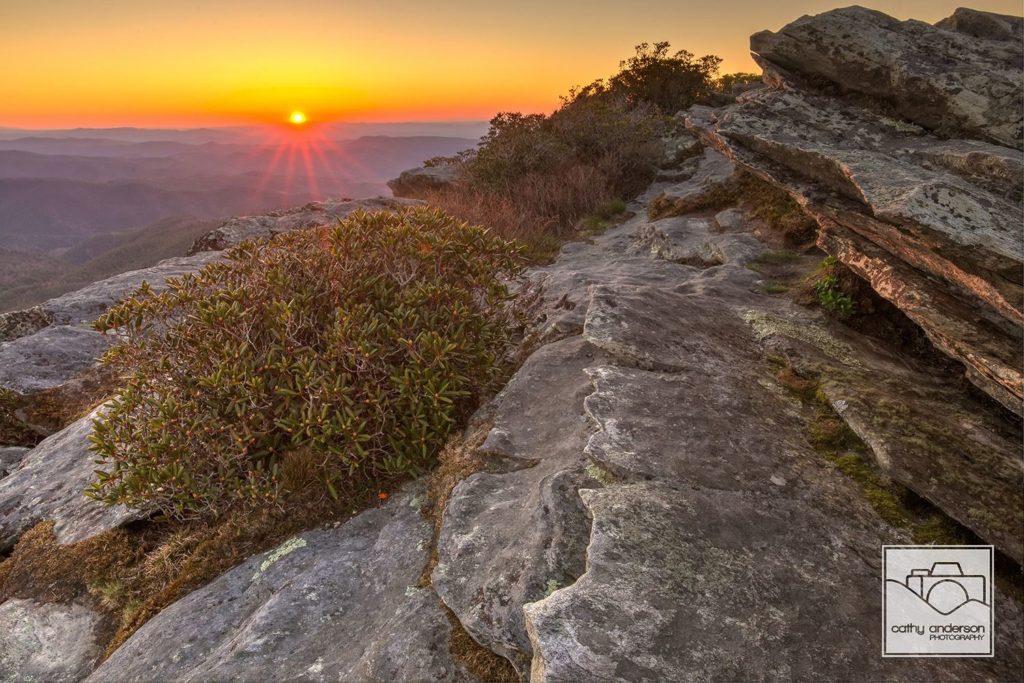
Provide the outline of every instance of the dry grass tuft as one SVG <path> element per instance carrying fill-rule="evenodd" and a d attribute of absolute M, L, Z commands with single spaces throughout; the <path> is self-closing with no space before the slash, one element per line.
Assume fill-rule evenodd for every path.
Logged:
<path fill-rule="evenodd" d="M 452 436 L 439 456 L 437 465 L 430 475 L 427 484 L 427 501 L 422 511 L 434 526 L 434 531 L 431 554 L 419 581 L 420 588 L 430 586 L 430 575 L 437 562 L 436 546 L 445 508 L 453 490 L 458 483 L 473 474 L 487 469 L 487 458 L 477 451 L 491 429 L 492 419 L 482 418 L 470 425 L 466 432 Z"/>
<path fill-rule="evenodd" d="M 492 421 L 488 416 L 474 421 L 465 433 L 452 437 L 440 455 L 438 464 L 428 480 L 428 499 L 422 511 L 434 524 L 434 534 L 430 556 L 420 578 L 419 587 L 431 586 L 431 574 L 438 561 L 436 546 L 444 511 L 452 492 L 458 483 L 473 474 L 487 469 L 488 458 L 478 450 L 492 427 Z M 451 624 L 449 647 L 452 656 L 477 678 L 484 681 L 518 681 L 519 677 L 512 666 L 507 660 L 475 641 L 464 628 L 458 618 L 442 601 L 441 605 Z"/>
<path fill-rule="evenodd" d="M 26 419 L 31 424 L 52 432 L 58 431 L 85 415 L 114 395 L 117 389 L 118 379 L 113 371 L 103 367 L 95 367 L 87 370 L 63 385 L 42 391 L 32 396 L 25 410 Z"/>
<path fill-rule="evenodd" d="M 178 599 L 259 552 L 263 552 L 295 534 L 329 523 L 343 521 L 380 502 L 375 492 L 342 491 L 346 505 L 337 504 L 313 485 L 292 495 L 283 505 L 256 511 L 230 514 L 212 523 L 175 521 L 163 518 L 131 524 L 71 545 L 59 545 L 53 536 L 53 522 L 40 523 L 21 536 L 11 555 L 0 564 L 0 602 L 12 598 L 28 598 L 46 602 L 86 601 L 105 617 L 101 636 L 108 656 L 153 616 Z"/>
<path fill-rule="evenodd" d="M 451 626 L 450 639 L 450 651 L 454 659 L 463 665 L 477 679 L 491 683 L 509 683 L 518 682 L 520 678 L 509 661 L 477 643 L 464 628 L 453 612 L 442 603 L 443 608 Z"/>
<path fill-rule="evenodd" d="M 513 239 L 525 246 L 527 257 L 534 262 L 549 262 L 556 256 L 562 243 L 572 235 L 572 229 L 576 222 L 597 206 L 611 202 L 613 198 L 606 179 L 600 171 L 590 166 L 576 165 L 557 173 L 532 173 L 518 179 L 505 191 L 501 193 L 465 184 L 458 185 L 429 193 L 424 197 L 427 202 L 462 220 L 473 224 L 487 226 L 489 230 L 506 239 Z"/>

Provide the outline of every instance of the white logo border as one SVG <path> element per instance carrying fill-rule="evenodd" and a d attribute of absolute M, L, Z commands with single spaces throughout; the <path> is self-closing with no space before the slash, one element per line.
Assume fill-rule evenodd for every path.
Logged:
<path fill-rule="evenodd" d="M 995 654 L 995 635 L 994 625 L 996 594 L 994 565 L 995 553 L 993 545 L 929 545 L 895 544 L 897 545 L 882 545 L 881 586 L 882 609 L 881 614 L 881 657 L 886 658 L 909 658 L 932 657 L 959 658 L 993 658 Z M 886 640 L 887 623 L 886 616 L 886 554 L 889 549 L 910 549 L 933 550 L 951 549 L 968 550 L 987 550 L 989 554 L 989 576 L 991 588 L 991 604 L 989 610 L 989 627 L 991 634 L 988 653 L 886 653 Z"/>

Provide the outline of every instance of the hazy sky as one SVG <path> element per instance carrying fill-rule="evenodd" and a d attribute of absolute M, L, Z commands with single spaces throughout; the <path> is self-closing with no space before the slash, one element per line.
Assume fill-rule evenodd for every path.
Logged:
<path fill-rule="evenodd" d="M 362 0 L 15 0 L 0 0 L 0 126 L 22 127 L 216 125 L 282 120 L 293 110 L 304 110 L 311 120 L 417 120 L 489 118 L 497 110 L 548 111 L 568 88 L 612 73 L 638 42 L 667 40 L 698 55 L 713 53 L 725 58 L 723 71 L 754 70 L 747 50 L 750 33 L 777 28 L 803 14 L 817 13 L 841 5 L 825 1 L 717 0 L 641 0 L 602 2 L 575 0 L 522 0 L 490 4 L 475 0 Z M 937 21 L 966 0 L 877 1 L 865 4 L 898 17 Z M 1021 0 L 977 0 L 974 8 L 1020 14 Z"/>

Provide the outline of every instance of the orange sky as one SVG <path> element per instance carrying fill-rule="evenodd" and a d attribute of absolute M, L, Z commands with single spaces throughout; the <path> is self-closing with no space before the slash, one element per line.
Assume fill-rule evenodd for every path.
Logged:
<path fill-rule="evenodd" d="M 713 53 L 724 57 L 723 71 L 753 70 L 746 38 L 758 29 L 775 29 L 802 14 L 815 13 L 837 6 L 837 2 L 742 0 L 688 2 L 684 0 L 640 0 L 605 2 L 574 0 L 521 0 L 486 5 L 478 0 L 395 1 L 283 0 L 0 0 L 0 126 L 26 127 L 226 125 L 284 119 L 294 109 L 305 111 L 312 121 L 484 120 L 499 110 L 548 111 L 568 88 L 612 73 L 638 42 L 666 40 L 697 54 Z M 878 1 L 867 5 L 899 17 L 937 21 L 966 0 Z M 1020 13 L 1021 0 L 978 0 L 973 7 L 1005 13 Z"/>

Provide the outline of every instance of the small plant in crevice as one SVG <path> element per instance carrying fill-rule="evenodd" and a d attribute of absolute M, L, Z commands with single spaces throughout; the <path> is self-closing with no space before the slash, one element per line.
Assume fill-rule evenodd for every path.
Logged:
<path fill-rule="evenodd" d="M 814 289 L 818 303 L 825 309 L 841 317 L 848 317 L 854 314 L 856 309 L 853 299 L 840 290 L 837 275 L 827 275 L 820 278 L 814 285 Z"/>
<path fill-rule="evenodd" d="M 857 303 L 854 297 L 862 286 L 858 278 L 833 256 L 827 256 L 820 263 L 816 272 L 809 276 L 801 286 L 798 300 L 805 304 L 817 304 L 824 310 L 841 319 L 849 318 L 859 312 Z"/>
<path fill-rule="evenodd" d="M 509 292 L 524 263 L 517 247 L 481 229 L 458 221 L 435 209 L 417 207 L 400 212 L 354 213 L 334 228 L 291 232 L 262 243 L 243 243 L 200 272 L 171 280 L 159 294 L 146 285 L 97 320 L 97 330 L 118 333 L 123 341 L 103 358 L 124 377 L 121 391 L 96 422 L 92 447 L 108 471 L 99 471 L 87 495 L 104 502 L 156 508 L 173 518 L 217 517 L 230 509 L 275 506 L 285 493 L 318 489 L 336 499 L 353 491 L 380 490 L 381 483 L 425 471 L 450 433 L 462 425 L 479 400 L 504 377 L 509 354 L 527 315 Z"/>

